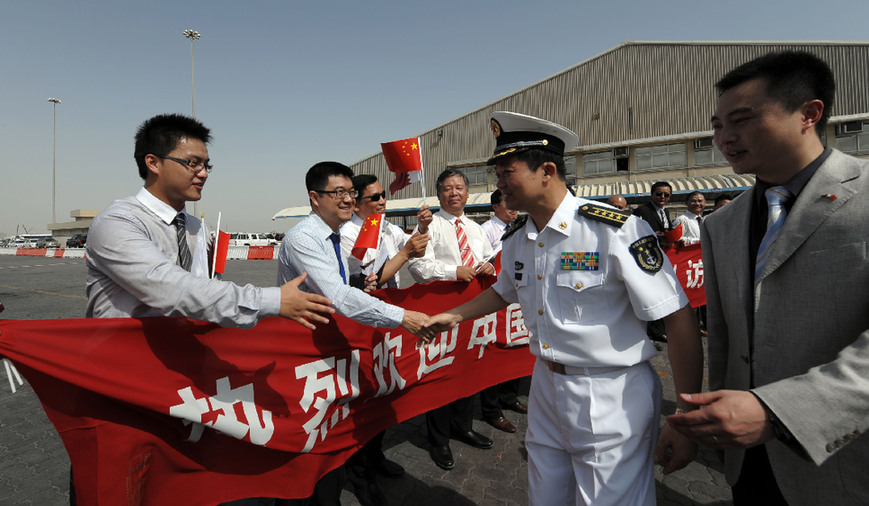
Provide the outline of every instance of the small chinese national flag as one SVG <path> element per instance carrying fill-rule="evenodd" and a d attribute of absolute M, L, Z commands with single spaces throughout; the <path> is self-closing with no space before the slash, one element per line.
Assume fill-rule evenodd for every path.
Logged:
<path fill-rule="evenodd" d="M 671 230 L 665 232 L 664 234 L 666 238 L 669 242 L 674 243 L 682 238 L 683 232 L 683 226 L 681 222 L 675 227 Z"/>
<path fill-rule="evenodd" d="M 228 248 L 230 237 L 228 233 L 218 230 L 218 234 L 216 243 L 214 265 L 214 272 L 224 274 L 228 252 Z"/>
<path fill-rule="evenodd" d="M 351 252 L 355 258 L 362 260 L 365 254 L 367 249 L 373 249 L 377 248 L 383 215 L 378 213 L 369 216 L 365 220 Z"/>
<path fill-rule="evenodd" d="M 385 143 L 381 143 L 383 153 L 389 170 L 396 173 L 395 180 L 389 184 L 390 193 L 393 194 L 397 191 L 421 179 L 422 169 L 422 162 L 419 138 L 417 137 L 389 142 Z"/>

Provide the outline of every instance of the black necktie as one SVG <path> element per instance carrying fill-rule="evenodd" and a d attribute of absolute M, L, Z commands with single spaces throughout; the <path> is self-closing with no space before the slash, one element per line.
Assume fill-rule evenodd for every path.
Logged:
<path fill-rule="evenodd" d="M 172 224 L 176 229 L 176 234 L 178 245 L 178 262 L 185 270 L 190 271 L 192 261 L 192 257 L 186 240 L 185 217 L 183 213 L 179 213 L 172 222 Z"/>

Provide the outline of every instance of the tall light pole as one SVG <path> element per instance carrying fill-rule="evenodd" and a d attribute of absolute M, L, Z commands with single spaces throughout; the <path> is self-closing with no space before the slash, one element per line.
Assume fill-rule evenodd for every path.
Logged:
<path fill-rule="evenodd" d="M 200 39 L 201 35 L 199 32 L 192 29 L 185 29 L 182 33 L 186 38 L 190 39 L 191 43 L 191 72 L 192 94 L 192 115 L 195 119 L 195 83 L 194 60 L 194 41 Z"/>
<path fill-rule="evenodd" d="M 192 117 L 195 118 L 195 83 L 194 60 L 194 41 L 200 39 L 201 35 L 198 31 L 191 29 L 186 29 L 182 32 L 185 38 L 190 39 L 191 45 L 191 75 L 192 97 Z M 193 207 L 193 214 L 199 219 L 198 207 L 198 203 L 194 200 Z"/>
<path fill-rule="evenodd" d="M 56 223 L 56 108 L 57 104 L 61 103 L 61 100 L 57 98 L 48 98 L 48 101 L 53 103 L 53 133 L 52 152 L 53 156 L 52 165 L 52 224 Z"/>

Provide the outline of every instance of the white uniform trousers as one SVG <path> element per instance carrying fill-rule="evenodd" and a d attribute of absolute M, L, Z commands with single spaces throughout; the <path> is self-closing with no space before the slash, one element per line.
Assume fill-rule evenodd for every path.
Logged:
<path fill-rule="evenodd" d="M 529 398 L 528 430 L 526 436 L 529 477 L 529 502 L 532 506 L 575 505 L 608 506 L 655 505 L 655 485 L 652 459 L 658 436 L 661 398 L 661 380 L 648 362 L 620 369 L 567 368 L 569 375 L 552 372 L 544 360 L 538 359 L 535 365 Z"/>

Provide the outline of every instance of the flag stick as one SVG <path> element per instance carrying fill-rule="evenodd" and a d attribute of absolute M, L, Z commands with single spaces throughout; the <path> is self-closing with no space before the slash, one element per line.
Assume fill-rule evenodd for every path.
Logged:
<path fill-rule="evenodd" d="M 218 214 L 217 227 L 215 233 L 213 247 L 213 251 L 212 266 L 210 278 L 213 279 L 215 275 L 216 262 L 218 251 L 218 247 L 220 236 L 220 228 L 221 216 L 222 214 L 219 210 Z"/>

